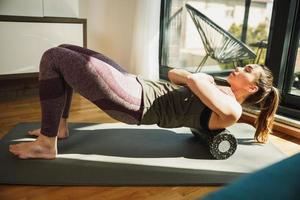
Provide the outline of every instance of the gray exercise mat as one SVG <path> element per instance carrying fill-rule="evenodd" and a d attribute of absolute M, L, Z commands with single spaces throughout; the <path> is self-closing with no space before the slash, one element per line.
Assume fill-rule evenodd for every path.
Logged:
<path fill-rule="evenodd" d="M 70 138 L 58 141 L 59 155 L 55 160 L 41 160 L 37 159 L 25 160 L 18 159 L 8 151 L 8 145 L 22 141 L 31 141 L 35 138 L 26 135 L 26 131 L 41 127 L 39 123 L 21 123 L 11 130 L 0 142 L 0 184 L 50 185 L 102 185 L 106 186 L 123 185 L 216 185 L 229 183 L 241 176 L 272 164 L 288 157 L 270 143 L 264 144 L 253 143 L 254 128 L 248 124 L 238 123 L 228 128 L 238 139 L 239 144 L 237 150 L 233 156 L 226 160 L 214 160 L 210 155 L 207 148 L 192 135 L 189 128 L 162 129 L 155 125 L 144 126 L 128 125 L 121 123 L 94 124 L 90 123 L 69 123 Z"/>

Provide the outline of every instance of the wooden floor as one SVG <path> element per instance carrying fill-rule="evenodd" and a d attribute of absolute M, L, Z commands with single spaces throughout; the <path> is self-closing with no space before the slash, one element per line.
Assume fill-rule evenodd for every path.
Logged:
<path fill-rule="evenodd" d="M 15 199 L 37 200 L 56 199 L 62 200 L 67 199 L 103 199 L 107 200 L 114 199 L 125 199 L 136 200 L 140 199 L 155 200 L 169 200 L 196 199 L 210 192 L 217 190 L 222 187 L 209 186 L 165 187 L 86 187 L 88 186 L 80 187 L 35 186 L 0 185 L 0 199 L 6 200 Z M 17 124 L 21 122 L 40 122 L 40 106 L 38 97 L 31 97 L 18 100 L 0 102 L 0 139 L 11 129 Z M 75 94 L 72 103 L 69 122 L 93 122 L 98 123 L 117 122 L 108 116 L 88 101 L 79 95 Z M 276 136 L 271 136 L 271 140 L 284 152 L 289 155 L 292 155 L 300 151 L 300 140 L 277 132 Z"/>

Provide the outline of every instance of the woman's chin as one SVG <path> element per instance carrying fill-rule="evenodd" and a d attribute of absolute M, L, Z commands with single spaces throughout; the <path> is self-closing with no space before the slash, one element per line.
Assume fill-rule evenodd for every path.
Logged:
<path fill-rule="evenodd" d="M 229 77 L 228 75 L 226 79 L 229 84 L 230 84 L 231 80 L 231 75 L 229 75 Z"/>

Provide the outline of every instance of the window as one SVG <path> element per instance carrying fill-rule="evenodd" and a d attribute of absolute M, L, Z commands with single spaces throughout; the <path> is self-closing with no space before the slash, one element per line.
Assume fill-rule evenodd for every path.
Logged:
<path fill-rule="evenodd" d="M 246 0 L 220 0 L 216 1 L 210 0 L 162 0 L 162 16 L 161 53 L 160 58 L 161 70 L 161 77 L 166 77 L 166 72 L 168 68 L 184 68 L 190 71 L 195 71 L 206 54 L 205 48 L 197 29 L 185 6 L 187 3 L 208 17 L 212 21 L 228 32 L 239 40 L 247 44 L 252 49 L 254 53 L 260 55 L 257 62 L 264 63 L 266 55 L 267 45 L 273 2 L 272 0 L 258 0 L 254 1 Z M 202 69 L 203 72 L 214 74 L 228 74 L 237 63 L 233 61 L 220 64 L 219 62 L 209 56 Z M 238 64 L 245 64 L 250 62 L 254 62 L 253 58 Z"/>
<path fill-rule="evenodd" d="M 296 53 L 297 53 L 295 62 L 294 67 L 294 71 L 292 76 L 292 80 L 290 85 L 289 88 L 289 94 L 297 96 L 300 96 L 300 47 L 299 42 L 300 44 L 300 38 L 296 49 Z"/>

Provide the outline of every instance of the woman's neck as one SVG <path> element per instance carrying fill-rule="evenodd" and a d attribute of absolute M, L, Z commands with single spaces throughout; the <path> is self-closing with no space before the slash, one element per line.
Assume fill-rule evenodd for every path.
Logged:
<path fill-rule="evenodd" d="M 241 104 L 246 100 L 247 96 L 244 92 L 240 90 L 236 90 L 230 87 L 229 87 L 232 92 L 234 95 L 237 101 Z"/>

